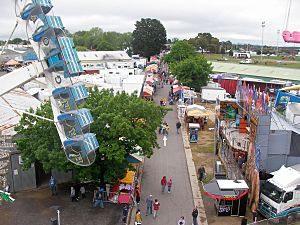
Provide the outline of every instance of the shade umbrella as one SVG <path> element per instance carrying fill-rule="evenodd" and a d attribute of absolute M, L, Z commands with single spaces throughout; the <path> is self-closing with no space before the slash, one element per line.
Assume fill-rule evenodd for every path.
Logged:
<path fill-rule="evenodd" d="M 178 87 L 173 88 L 173 93 L 179 92 L 183 90 L 184 89 L 180 86 L 176 86 Z"/>

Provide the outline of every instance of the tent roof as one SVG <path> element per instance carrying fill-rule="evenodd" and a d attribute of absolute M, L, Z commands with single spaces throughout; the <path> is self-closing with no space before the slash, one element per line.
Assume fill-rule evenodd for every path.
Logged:
<path fill-rule="evenodd" d="M 205 111 L 197 110 L 197 109 L 195 110 L 191 110 L 187 112 L 187 116 L 192 117 L 208 117 L 209 115 L 210 114 Z"/>
<path fill-rule="evenodd" d="M 125 183 L 132 184 L 134 181 L 135 172 L 133 171 L 127 171 L 127 172 L 126 176 L 122 179 L 120 181 L 121 183 Z"/>
<path fill-rule="evenodd" d="M 198 109 L 199 110 L 206 110 L 204 106 L 199 105 L 195 104 L 191 105 L 188 105 L 187 107 L 187 111 Z"/>
<path fill-rule="evenodd" d="M 143 160 L 143 156 L 138 155 L 140 154 L 134 153 L 126 157 L 126 160 L 130 163 L 141 163 Z"/>

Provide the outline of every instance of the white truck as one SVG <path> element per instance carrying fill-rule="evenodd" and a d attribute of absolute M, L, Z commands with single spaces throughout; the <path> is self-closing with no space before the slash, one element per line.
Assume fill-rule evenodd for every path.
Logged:
<path fill-rule="evenodd" d="M 231 99 L 231 97 L 229 93 L 227 93 L 225 89 L 221 88 L 217 88 L 206 86 L 201 88 L 202 90 L 201 97 L 202 101 L 214 102 L 218 99 L 220 100 Z"/>
<path fill-rule="evenodd" d="M 272 173 L 273 177 L 267 180 L 267 182 L 263 185 L 261 189 L 259 207 L 258 209 L 261 214 L 267 218 L 275 218 L 288 217 L 296 215 L 300 213 L 300 164 L 294 166 L 288 167 L 283 166 L 278 170 Z"/>

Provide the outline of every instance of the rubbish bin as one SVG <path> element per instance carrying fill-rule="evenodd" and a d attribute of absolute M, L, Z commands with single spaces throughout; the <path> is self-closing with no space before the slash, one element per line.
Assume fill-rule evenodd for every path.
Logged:
<path fill-rule="evenodd" d="M 53 218 L 49 219 L 51 220 L 51 225 L 58 225 L 58 221 L 57 218 Z"/>

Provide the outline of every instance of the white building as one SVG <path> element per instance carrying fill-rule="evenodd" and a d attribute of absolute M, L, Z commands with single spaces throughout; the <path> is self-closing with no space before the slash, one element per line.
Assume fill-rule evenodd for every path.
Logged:
<path fill-rule="evenodd" d="M 134 73 L 134 62 L 128 55 L 125 51 L 85 51 L 81 52 L 78 52 L 78 54 L 79 60 L 84 69 L 86 73 L 91 74 L 100 74 L 107 70 L 106 72 L 111 72 L 114 74 L 116 69 L 124 69 L 124 72 L 128 73 L 128 75 L 133 75 Z"/>

